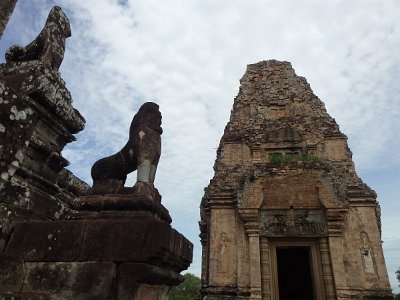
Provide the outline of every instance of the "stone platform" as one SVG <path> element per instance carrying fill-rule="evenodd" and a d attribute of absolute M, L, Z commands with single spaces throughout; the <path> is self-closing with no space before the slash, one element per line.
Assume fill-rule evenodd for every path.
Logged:
<path fill-rule="evenodd" d="M 17 223 L 6 246 L 5 255 L 0 257 L 0 264 L 3 270 L 11 270 L 3 273 L 0 283 L 3 285 L 2 292 L 16 293 L 20 296 L 35 294 L 45 298 L 33 298 L 31 299 L 167 299 L 170 287 L 183 282 L 183 276 L 178 273 L 187 269 L 192 260 L 193 244 L 170 226 L 171 219 L 168 212 L 161 204 L 153 202 L 144 196 L 132 195 L 111 195 L 95 196 L 80 197 L 74 204 L 87 209 L 73 211 L 66 220 L 52 221 L 40 221 Z"/>

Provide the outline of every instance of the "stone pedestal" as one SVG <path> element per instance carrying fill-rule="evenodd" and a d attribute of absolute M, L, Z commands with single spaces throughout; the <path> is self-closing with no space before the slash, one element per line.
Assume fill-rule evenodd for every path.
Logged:
<path fill-rule="evenodd" d="M 192 260 L 193 245 L 183 236 L 170 226 L 171 219 L 168 212 L 163 206 L 144 195 L 92 195 L 79 198 L 75 202 L 75 207 L 84 209 L 73 211 L 66 220 L 25 222 L 16 224 L 5 250 L 6 257 L 2 258 L 3 264 L 12 271 L 12 276 L 3 275 L 0 279 L 0 285 L 7 286 L 0 292 L 37 294 L 50 299 L 119 299 L 168 299 L 169 288 L 184 281 L 179 273 L 188 268 Z"/>

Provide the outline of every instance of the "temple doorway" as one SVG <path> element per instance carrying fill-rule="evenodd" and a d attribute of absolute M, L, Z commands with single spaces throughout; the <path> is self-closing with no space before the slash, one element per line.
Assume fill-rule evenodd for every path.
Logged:
<path fill-rule="evenodd" d="M 324 283 L 322 273 L 322 267 L 320 255 L 319 243 L 318 239 L 306 238 L 295 238 L 291 239 L 279 238 L 269 238 L 261 237 L 260 242 L 261 275 L 262 299 L 281 300 L 319 300 L 326 299 Z"/>
<path fill-rule="evenodd" d="M 314 300 L 314 292 L 311 268 L 310 249 L 306 247 L 277 247 L 276 250 L 277 267 L 278 275 L 279 299 L 282 300 Z"/>

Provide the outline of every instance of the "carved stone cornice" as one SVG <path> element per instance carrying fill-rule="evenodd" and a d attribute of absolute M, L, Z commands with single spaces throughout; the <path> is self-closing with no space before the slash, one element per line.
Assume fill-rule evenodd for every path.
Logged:
<path fill-rule="evenodd" d="M 247 234 L 252 235 L 256 234 L 257 236 L 259 233 L 259 216 L 258 209 L 239 209 L 239 213 L 242 220 Z"/>
<path fill-rule="evenodd" d="M 218 194 L 220 195 L 214 195 L 206 197 L 204 203 L 204 208 L 207 212 L 210 208 L 233 208 L 235 207 L 237 202 L 236 195 L 233 191 L 227 191 L 229 192 Z"/>
<path fill-rule="evenodd" d="M 344 226 L 345 216 L 346 212 L 347 213 L 348 209 L 342 208 L 330 208 L 326 210 L 326 215 L 328 228 L 328 232 L 329 236 L 341 236 L 343 227 Z"/>
<path fill-rule="evenodd" d="M 198 222 L 200 231 L 199 238 L 200 236 L 200 241 L 203 247 L 207 246 L 208 240 L 208 223 L 200 221 Z"/>

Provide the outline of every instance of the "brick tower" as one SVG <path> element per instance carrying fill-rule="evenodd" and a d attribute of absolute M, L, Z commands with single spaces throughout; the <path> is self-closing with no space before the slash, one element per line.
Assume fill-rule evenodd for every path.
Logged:
<path fill-rule="evenodd" d="M 205 192 L 201 205 L 202 279 L 202 299 L 392 299 L 381 243 L 380 211 L 375 192 L 362 182 L 356 173 L 351 152 L 347 144 L 347 138 L 340 130 L 334 119 L 328 115 L 322 102 L 312 91 L 305 78 L 296 75 L 290 63 L 271 60 L 249 65 L 241 81 L 239 93 L 234 102 L 230 120 L 227 124 L 217 152 L 217 158 L 214 166 L 215 174 Z"/>

